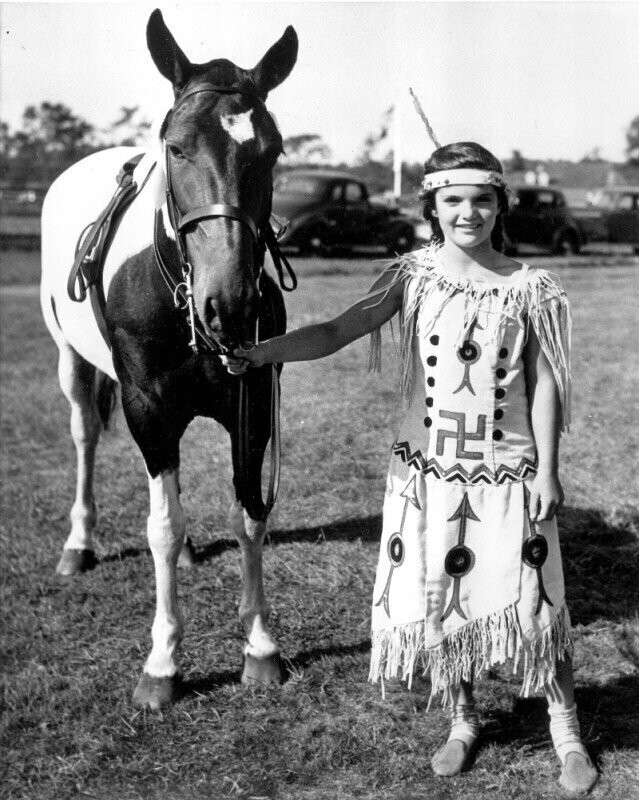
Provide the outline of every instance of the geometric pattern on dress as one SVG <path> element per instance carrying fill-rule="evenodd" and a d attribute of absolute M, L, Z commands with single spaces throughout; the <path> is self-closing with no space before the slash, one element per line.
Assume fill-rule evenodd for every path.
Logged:
<path fill-rule="evenodd" d="M 494 473 L 487 465 L 483 464 L 472 470 L 465 469 L 463 465 L 457 463 L 446 469 L 434 458 L 426 459 L 420 450 L 411 452 L 409 443 L 396 441 L 391 448 L 392 453 L 401 457 L 403 462 L 417 469 L 423 474 L 432 476 L 446 481 L 472 485 L 483 484 L 502 484 L 512 481 L 519 481 L 537 472 L 536 462 L 526 458 L 522 458 L 516 468 L 501 464 Z"/>
<path fill-rule="evenodd" d="M 389 599 L 390 588 L 394 570 L 403 564 L 405 553 L 405 547 L 402 535 L 408 509 L 409 503 L 419 510 L 422 510 L 417 496 L 416 477 L 414 474 L 409 482 L 399 494 L 405 499 L 401 522 L 399 531 L 394 533 L 389 539 L 387 545 L 387 552 L 389 560 L 391 564 L 389 574 L 383 592 L 375 606 L 383 605 L 385 611 L 388 617 L 390 617 Z"/>
<path fill-rule="evenodd" d="M 457 356 L 464 366 L 464 374 L 460 384 L 453 394 L 459 393 L 463 388 L 467 388 L 475 396 L 475 392 L 470 381 L 470 367 L 478 362 L 482 354 L 482 349 L 478 342 L 473 339 L 474 329 L 485 330 L 478 322 L 476 317 L 469 329 L 467 338 L 457 352 Z"/>
<path fill-rule="evenodd" d="M 468 495 L 465 491 L 463 499 L 448 521 L 459 521 L 458 539 L 457 544 L 448 551 L 445 560 L 445 570 L 448 575 L 453 578 L 453 592 L 449 603 L 441 618 L 442 623 L 455 611 L 462 619 L 468 619 L 460 606 L 460 587 L 461 579 L 473 569 L 475 562 L 475 554 L 465 543 L 465 537 L 468 520 L 480 521 L 470 505 Z"/>
<path fill-rule="evenodd" d="M 530 519 L 530 492 L 524 484 L 524 507 L 528 518 L 530 535 L 524 542 L 522 546 L 522 559 L 528 566 L 536 571 L 538 582 L 538 600 L 534 616 L 538 615 L 544 602 L 550 606 L 554 606 L 547 594 L 543 581 L 542 567 L 548 556 L 548 546 L 546 538 L 539 532 L 536 524 Z"/>
<path fill-rule="evenodd" d="M 484 441 L 486 428 L 486 415 L 482 414 L 478 415 L 476 433 L 471 433 L 466 431 L 466 412 L 454 412 L 441 409 L 439 412 L 440 417 L 452 420 L 456 422 L 456 430 L 453 431 L 441 428 L 437 431 L 436 454 L 441 457 L 444 453 L 445 443 L 445 439 L 449 437 L 455 440 L 456 444 L 456 457 L 473 460 L 482 460 L 483 453 L 472 451 L 465 451 L 465 445 L 466 441 Z"/>

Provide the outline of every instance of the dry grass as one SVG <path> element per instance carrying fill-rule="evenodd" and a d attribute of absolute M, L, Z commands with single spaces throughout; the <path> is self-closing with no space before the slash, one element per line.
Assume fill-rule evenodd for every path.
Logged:
<path fill-rule="evenodd" d="M 2 796 L 15 800 L 223 798 L 297 800 L 390 800 L 515 798 L 525 800 L 560 797 L 542 700 L 519 700 L 517 678 L 494 672 L 477 687 L 485 725 L 484 743 L 471 772 L 451 781 L 436 780 L 429 768 L 429 756 L 445 736 L 445 718 L 438 709 L 425 714 L 429 685 L 419 678 L 411 692 L 393 683 L 383 701 L 378 688 L 367 684 L 369 609 L 388 449 L 400 414 L 390 339 L 387 335 L 383 376 L 365 375 L 366 344 L 361 342 L 319 363 L 288 365 L 284 374 L 282 488 L 265 553 L 266 584 L 274 628 L 289 662 L 291 678 L 282 688 L 249 691 L 237 685 L 242 636 L 237 614 L 240 554 L 225 525 L 230 500 L 228 443 L 215 425 L 201 419 L 188 430 L 183 447 L 184 502 L 200 561 L 196 570 L 182 574 L 180 591 L 187 627 L 182 656 L 189 694 L 163 715 L 134 711 L 129 700 L 148 648 L 153 607 L 152 563 L 143 535 L 147 505 L 146 484 L 140 460 L 120 416 L 115 434 L 105 437 L 98 455 L 100 518 L 97 570 L 69 582 L 57 579 L 53 570 L 66 533 L 73 483 L 72 445 L 68 436 L 67 406 L 57 387 L 54 349 L 40 320 L 35 290 L 6 289 L 0 294 L 3 332 L 2 390 L 3 765 Z M 639 653 L 637 608 L 636 399 L 639 362 L 630 325 L 637 305 L 638 260 L 545 261 L 565 279 L 575 309 L 575 426 L 563 445 L 564 483 L 569 504 L 560 517 L 569 599 L 577 631 L 576 676 L 583 731 L 604 776 L 593 797 L 626 800 L 637 793 Z M 300 290 L 287 298 L 292 326 L 323 317 L 355 299 L 370 282 L 377 266 L 363 260 L 300 262 Z"/>

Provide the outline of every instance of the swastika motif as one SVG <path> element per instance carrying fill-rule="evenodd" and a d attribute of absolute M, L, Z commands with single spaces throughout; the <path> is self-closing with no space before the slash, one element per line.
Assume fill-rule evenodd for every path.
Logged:
<path fill-rule="evenodd" d="M 437 436 L 436 454 L 441 457 L 444 453 L 445 438 L 454 438 L 456 441 L 456 457 L 474 460 L 481 460 L 483 457 L 483 452 L 474 452 L 465 450 L 466 441 L 485 441 L 486 425 L 486 415 L 478 415 L 476 432 L 472 433 L 466 431 L 466 412 L 454 412 L 443 410 L 439 410 L 440 417 L 457 421 L 457 430 L 453 431 L 445 429 L 438 429 Z"/>

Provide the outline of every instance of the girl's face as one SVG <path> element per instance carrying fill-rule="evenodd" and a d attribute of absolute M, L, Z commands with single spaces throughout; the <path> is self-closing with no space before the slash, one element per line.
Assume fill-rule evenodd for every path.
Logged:
<path fill-rule="evenodd" d="M 463 249 L 473 248 L 487 241 L 490 242 L 490 236 L 495 224 L 499 211 L 497 194 L 494 186 L 457 185 L 438 189 L 435 195 L 435 208 L 432 213 L 439 221 L 445 240 L 450 240 Z"/>

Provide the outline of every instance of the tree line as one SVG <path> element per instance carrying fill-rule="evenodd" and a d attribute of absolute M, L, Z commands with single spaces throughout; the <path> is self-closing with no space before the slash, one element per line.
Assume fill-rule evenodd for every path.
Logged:
<path fill-rule="evenodd" d="M 6 123 L 0 121 L 0 182 L 5 186 L 19 188 L 30 186 L 45 188 L 68 167 L 85 156 L 109 146 L 145 144 L 152 124 L 140 114 L 139 107 L 121 107 L 117 118 L 104 129 L 100 129 L 76 114 L 65 104 L 45 101 L 38 106 L 30 105 L 24 111 L 20 128 L 13 132 Z M 297 134 L 284 139 L 284 155 L 277 166 L 279 170 L 301 166 L 334 166 L 347 169 L 368 183 L 373 192 L 380 192 L 392 185 L 392 150 L 388 148 L 388 133 L 392 118 L 392 106 L 384 113 L 379 131 L 370 133 L 364 138 L 360 154 L 355 165 L 333 164 L 331 150 L 320 135 L 312 133 Z M 631 122 L 626 132 L 627 165 L 639 166 L 639 114 Z M 406 193 L 414 192 L 421 182 L 423 165 L 405 163 L 401 170 Z M 514 150 L 510 159 L 503 161 L 507 172 L 526 169 L 527 161 L 518 150 Z M 584 162 L 601 161 L 598 147 L 580 159 Z"/>

